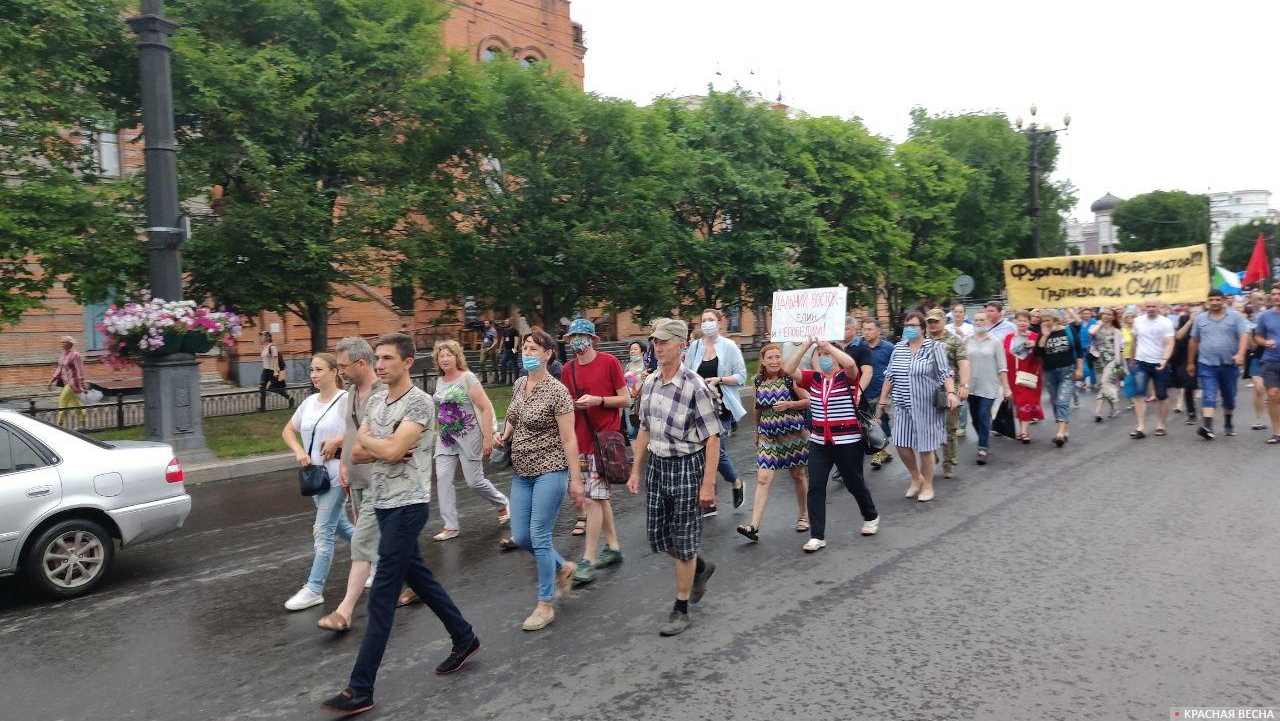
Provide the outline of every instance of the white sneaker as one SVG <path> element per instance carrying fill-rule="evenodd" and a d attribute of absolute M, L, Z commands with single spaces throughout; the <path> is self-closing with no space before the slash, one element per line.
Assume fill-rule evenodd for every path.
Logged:
<path fill-rule="evenodd" d="M 438 541 L 446 541 L 458 537 L 460 534 L 460 530 L 456 529 L 445 529 L 433 536 L 433 540 Z"/>
<path fill-rule="evenodd" d="M 285 603 L 285 609 L 292 611 L 298 611 L 323 604 L 323 597 L 304 586 Z"/>
<path fill-rule="evenodd" d="M 880 518 L 878 517 L 870 521 L 865 521 L 861 528 L 861 535 L 866 536 L 875 535 L 878 531 L 878 529 Z"/>
<path fill-rule="evenodd" d="M 377 570 L 376 564 L 371 565 L 371 571 L 369 576 L 364 585 L 364 589 L 370 589 L 373 585 Z"/>
<path fill-rule="evenodd" d="M 812 553 L 826 547 L 826 542 L 824 540 L 812 538 L 803 546 L 803 550 L 807 553 Z"/>

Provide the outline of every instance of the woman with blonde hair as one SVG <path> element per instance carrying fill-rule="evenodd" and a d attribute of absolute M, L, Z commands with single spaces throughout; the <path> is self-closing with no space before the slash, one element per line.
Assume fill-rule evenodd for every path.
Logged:
<path fill-rule="evenodd" d="M 808 449 L 805 433 L 805 411 L 809 406 L 809 394 L 783 371 L 782 350 L 778 343 L 769 343 L 761 349 L 759 370 L 754 381 L 757 458 L 758 471 L 750 524 L 737 526 L 737 532 L 754 542 L 758 540 L 758 535 L 775 471 L 788 470 L 794 483 L 798 510 L 797 532 L 810 530 L 807 511 L 807 479 Z"/>
<path fill-rule="evenodd" d="M 314 552 L 312 568 L 307 583 L 284 604 L 287 610 L 298 611 L 324 603 L 322 593 L 332 563 L 336 535 L 350 543 L 354 533 L 354 526 L 345 512 L 346 491 L 340 483 L 340 464 L 339 453 L 346 429 L 347 400 L 345 391 L 339 388 L 336 356 L 329 353 L 318 353 L 311 359 L 310 380 L 319 392 L 309 396 L 300 404 L 282 431 L 283 442 L 294 452 L 299 467 L 313 465 L 324 466 L 330 479 L 329 489 L 311 497 L 316 505 L 316 518 L 313 526 Z"/>
<path fill-rule="evenodd" d="M 59 398 L 59 412 L 56 420 L 60 426 L 64 424 L 67 410 L 73 408 L 77 409 L 81 425 L 85 423 L 85 415 L 79 395 L 87 390 L 83 361 L 80 353 L 74 349 L 75 341 L 71 336 L 62 336 L 60 340 L 61 350 L 55 373 L 48 384 L 50 390 L 56 385 L 61 387 Z"/>
<path fill-rule="evenodd" d="M 439 427 L 435 452 L 437 479 L 437 501 L 445 529 L 432 537 L 437 541 L 449 540 L 461 534 L 453 483 L 457 469 L 461 467 L 466 484 L 478 495 L 498 510 L 497 522 L 503 526 L 509 521 L 508 498 L 484 476 L 483 459 L 493 448 L 494 410 L 491 402 L 475 374 L 470 372 L 460 344 L 452 339 L 435 343 L 433 350 L 433 361 L 439 373 L 433 398 L 435 402 Z"/>

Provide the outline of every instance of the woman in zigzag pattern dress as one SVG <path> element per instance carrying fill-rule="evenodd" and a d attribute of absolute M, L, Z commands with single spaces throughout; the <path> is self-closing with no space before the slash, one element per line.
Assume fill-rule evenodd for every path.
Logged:
<path fill-rule="evenodd" d="M 774 342 L 762 347 L 759 373 L 754 380 L 755 394 L 756 439 L 758 451 L 758 469 L 751 524 L 737 527 L 738 532 L 751 540 L 756 541 L 773 479 L 776 471 L 789 469 L 795 488 L 798 510 L 797 531 L 803 532 L 809 529 L 807 514 L 807 481 L 806 468 L 808 461 L 805 414 L 809 404 L 808 394 L 782 373 L 781 347 Z"/>

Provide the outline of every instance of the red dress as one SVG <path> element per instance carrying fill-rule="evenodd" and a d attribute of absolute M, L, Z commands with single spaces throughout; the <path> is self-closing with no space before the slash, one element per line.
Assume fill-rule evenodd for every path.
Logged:
<path fill-rule="evenodd" d="M 1009 375 L 1009 382 L 1013 394 L 1012 401 L 1017 419 L 1023 421 L 1040 420 L 1045 417 L 1041 406 L 1042 390 L 1042 369 L 1041 358 L 1034 353 L 1034 345 L 1038 339 L 1038 334 L 1029 330 L 1027 336 L 1028 352 L 1026 358 L 1018 358 L 1010 352 L 1011 345 L 1018 334 L 1011 334 L 1005 338 L 1004 344 Z M 1016 384 L 1016 376 L 1018 371 L 1035 374 L 1036 384 L 1033 389 Z"/>

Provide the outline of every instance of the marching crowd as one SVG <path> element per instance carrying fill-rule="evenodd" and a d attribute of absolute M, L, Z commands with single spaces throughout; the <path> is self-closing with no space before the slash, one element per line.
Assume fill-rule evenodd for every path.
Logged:
<path fill-rule="evenodd" d="M 311 380 L 318 392 L 301 402 L 281 433 L 306 477 L 325 480 L 316 491 L 315 552 L 308 582 L 284 604 L 294 611 L 320 606 L 337 536 L 350 543 L 351 567 L 343 600 L 317 624 L 335 633 L 348 630 L 360 595 L 368 588 L 366 629 L 347 687 L 322 705 L 344 716 L 368 710 L 396 608 L 420 600 L 437 615 L 452 639 L 452 652 L 435 670 L 442 675 L 460 670 L 481 647 L 477 634 L 423 561 L 418 544 L 434 494 L 444 528 L 432 538 L 446 542 L 462 533 L 453 482 L 459 475 L 512 532 L 501 546 L 531 553 L 537 570 L 536 603 L 521 627 L 533 633 L 555 621 L 557 601 L 623 558 L 610 500 L 616 487 L 645 494 L 647 544 L 674 561 L 674 602 L 657 631 L 675 636 L 690 627 L 689 606 L 700 601 L 717 566 L 700 551 L 703 519 L 716 514 L 716 476 L 729 483 L 735 508 L 746 503 L 744 478 L 725 451 L 724 439 L 753 425 L 757 460 L 750 522 L 736 528 L 749 542 L 758 542 L 773 480 L 780 470 L 790 477 L 796 495 L 796 531 L 808 535 L 802 551 L 816 553 L 826 546 L 827 481 L 839 480 L 857 501 L 863 536 L 878 534 L 882 520 L 865 482 L 864 463 L 877 471 L 897 458 L 911 475 L 905 497 L 934 502 L 936 465 L 947 479 L 957 475 L 959 438 L 972 430 L 978 441 L 974 464 L 988 464 L 994 432 L 1027 444 L 1050 406 L 1056 447 L 1065 447 L 1082 394 L 1094 391 L 1093 422 L 1106 424 L 1132 404 L 1135 440 L 1168 435 L 1171 405 L 1205 441 L 1236 433 L 1237 387 L 1243 377 L 1253 386 L 1255 430 L 1270 428 L 1268 443 L 1280 445 L 1280 296 L 1279 286 L 1266 299 L 1255 296 L 1232 303 L 1216 290 L 1203 303 L 1174 309 L 1149 300 L 1139 307 L 1019 310 L 1008 313 L 994 301 L 968 316 L 964 306 L 907 313 L 901 320 L 901 340 L 890 343 L 878 318 L 849 316 L 843 341 L 766 343 L 751 379 L 740 347 L 723 333 L 724 316 L 713 308 L 702 313 L 696 336 L 682 319 L 657 319 L 646 341 L 629 343 L 626 363 L 600 350 L 592 321 L 576 318 L 560 340 L 535 327 L 521 334 L 508 325 L 485 342 L 486 361 L 500 349 L 499 372 L 514 385 L 505 423 L 499 428 L 489 397 L 455 341 L 437 343 L 431 353 L 439 377 L 432 395 L 409 380 L 416 350 L 410 337 L 393 333 L 372 343 L 350 337 L 311 359 Z M 580 511 L 574 534 L 586 536 L 583 557 L 568 560 L 557 550 L 552 530 L 566 495 Z M 509 496 L 486 477 L 485 460 L 514 468 Z M 563 364 L 556 360 L 561 339 L 573 356 Z M 740 391 L 750 386 L 755 402 L 744 405 Z"/>

